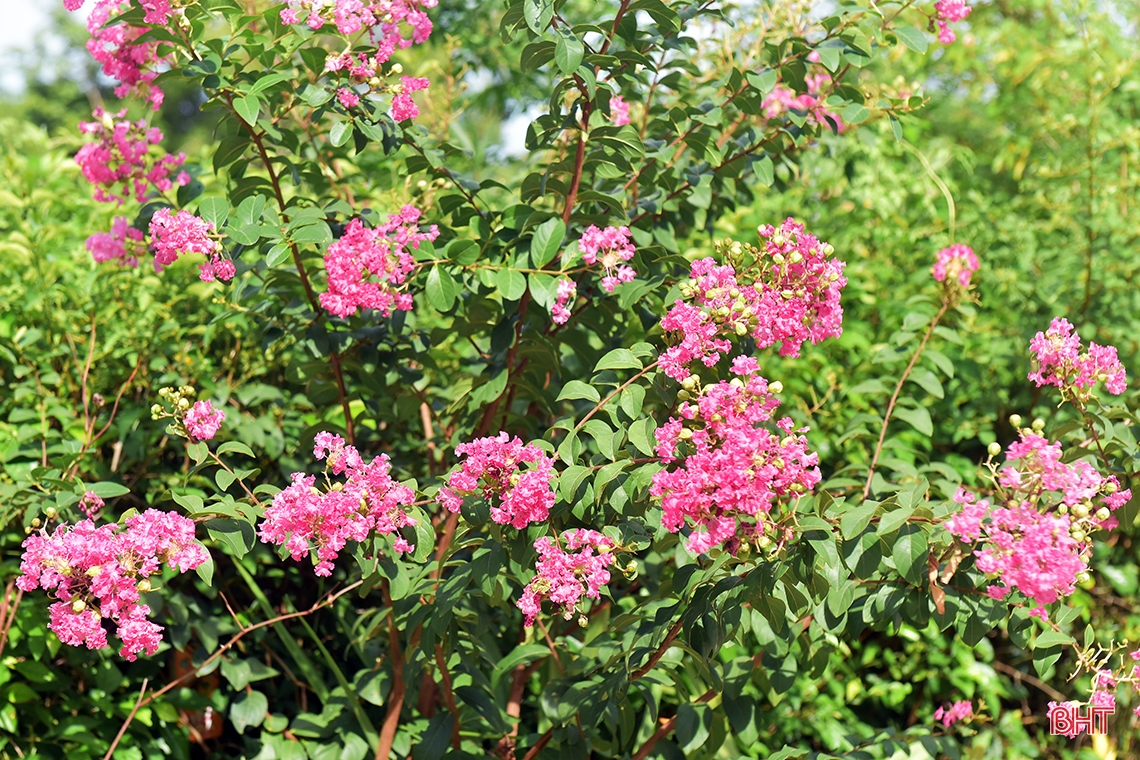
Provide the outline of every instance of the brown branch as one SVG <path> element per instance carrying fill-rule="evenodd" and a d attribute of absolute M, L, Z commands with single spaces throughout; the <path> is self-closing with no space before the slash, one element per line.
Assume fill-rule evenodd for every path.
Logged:
<path fill-rule="evenodd" d="M 1061 702 L 1067 701 L 1067 697 L 1049 685 L 1044 683 L 1032 675 L 1022 672 L 1002 662 L 995 660 L 992 664 L 994 669 L 1012 676 L 1016 680 L 1023 680 L 1037 688 L 1051 697 L 1054 701 Z"/>
<path fill-rule="evenodd" d="M 0 616 L 0 622 L 3 626 L 0 632 L 0 654 L 2 654 L 6 645 L 10 629 L 13 623 L 21 601 L 23 593 L 23 589 L 18 589 L 16 596 L 10 607 L 7 607 L 7 599 L 12 587 L 14 581 L 11 581 L 6 588 L 4 600 L 7 613 L 7 617 Z"/>
<path fill-rule="evenodd" d="M 655 731 L 641 748 L 633 755 L 632 760 L 645 760 L 652 751 L 656 743 L 673 731 L 677 718 L 678 717 L 674 716 L 670 718 Z M 711 689 L 696 700 L 696 704 L 704 703 L 713 699 L 717 694 L 716 689 Z"/>
<path fill-rule="evenodd" d="M 381 730 L 375 760 L 389 760 L 394 741 L 399 725 L 406 689 L 403 674 L 404 661 L 399 642 L 399 635 L 394 612 L 389 617 L 389 655 L 393 673 L 393 685 L 388 698 L 387 712 Z M 386 605 L 391 608 L 391 598 L 385 581 L 382 591 Z"/>
<path fill-rule="evenodd" d="M 682 620 L 678 619 L 675 624 L 671 627 L 662 643 L 649 659 L 646 664 L 632 673 L 630 677 L 631 681 L 639 679 L 653 669 L 670 647 L 679 634 L 682 626 Z"/>
<path fill-rule="evenodd" d="M 898 382 L 888 404 L 881 429 L 880 435 L 870 464 L 867 479 L 864 486 L 862 497 L 865 501 L 870 494 L 875 468 L 882 451 L 888 426 L 899 395 L 905 382 L 909 376 L 939 322 L 948 310 L 951 302 L 948 296 L 943 302 L 941 308 L 935 316 Z"/>
<path fill-rule="evenodd" d="M 443 688 L 442 692 L 445 704 L 454 719 L 452 731 L 452 745 L 455 750 L 460 750 L 461 742 L 459 730 L 460 722 L 459 712 L 454 695 L 451 677 L 443 650 L 442 645 L 437 643 L 435 649 L 435 658 L 437 667 L 440 673 Z"/>
<path fill-rule="evenodd" d="M 524 755 L 523 760 L 534 760 L 541 751 L 542 751 L 552 738 L 553 728 L 547 730 L 533 747 Z"/>
<path fill-rule="evenodd" d="M 138 698 L 134 706 L 123 723 L 105 755 L 103 760 L 110 760 L 114 752 L 124 735 L 127 728 L 140 708 L 143 702 L 143 698 L 148 684 L 148 679 L 144 678 L 142 684 Z"/>

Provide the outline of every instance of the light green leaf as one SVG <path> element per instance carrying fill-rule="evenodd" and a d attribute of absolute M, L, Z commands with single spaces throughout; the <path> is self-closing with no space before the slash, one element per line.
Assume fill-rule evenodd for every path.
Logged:
<path fill-rule="evenodd" d="M 580 399 L 586 399 L 595 402 L 600 401 L 600 395 L 597 389 L 582 381 L 578 380 L 570 380 L 563 388 L 556 399 L 556 401 Z"/>
<path fill-rule="evenodd" d="M 252 125 L 256 124 L 260 109 L 261 103 L 256 96 L 241 97 L 234 98 L 233 103 L 234 109 L 237 113 L 247 124 Z"/>
<path fill-rule="evenodd" d="M 252 691 L 231 705 L 230 718 L 235 728 L 240 733 L 244 733 L 245 728 L 260 726 L 268 713 L 268 699 L 262 692 Z"/>
<path fill-rule="evenodd" d="M 562 242 L 566 232 L 565 224 L 558 218 L 551 218 L 537 227 L 534 232 L 531 242 L 530 251 L 530 258 L 533 268 L 542 268 L 556 256 L 561 248 Z"/>
<path fill-rule="evenodd" d="M 933 433 L 933 425 L 931 417 L 927 409 L 921 406 L 912 408 L 899 406 L 895 410 L 895 416 L 909 423 L 919 432 L 926 436 L 931 436 Z"/>
<path fill-rule="evenodd" d="M 207 197 L 199 200 L 198 213 L 201 218 L 213 225 L 215 230 L 220 230 L 225 223 L 228 217 L 230 208 L 228 203 L 225 199 L 217 197 Z"/>
<path fill-rule="evenodd" d="M 928 42 L 925 34 L 922 30 L 902 24 L 893 29 L 898 38 L 910 49 L 920 54 L 925 54 L 928 48 Z"/>
<path fill-rule="evenodd" d="M 449 311 L 455 303 L 458 293 L 458 288 L 455 281 L 449 272 L 441 266 L 435 265 L 429 273 L 425 288 L 426 294 L 429 302 L 433 307 L 442 312 Z"/>
<path fill-rule="evenodd" d="M 606 370 L 629 369 L 642 369 L 642 364 L 633 354 L 629 349 L 619 348 L 611 351 L 601 358 L 594 368 L 594 373 Z"/>

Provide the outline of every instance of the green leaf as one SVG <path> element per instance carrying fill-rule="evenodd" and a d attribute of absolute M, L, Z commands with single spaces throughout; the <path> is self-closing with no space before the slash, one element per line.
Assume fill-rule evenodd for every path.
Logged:
<path fill-rule="evenodd" d="M 260 726 L 268 713 L 268 699 L 262 692 L 252 691 L 231 705 L 230 718 L 235 728 L 240 733 L 244 733 L 245 728 Z"/>
<path fill-rule="evenodd" d="M 586 399 L 595 402 L 600 402 L 600 395 L 597 389 L 590 385 L 580 380 L 570 380 L 563 388 L 556 399 L 556 401 L 581 399 Z"/>
<path fill-rule="evenodd" d="M 928 549 L 927 539 L 924 533 L 918 528 L 914 526 L 905 526 L 900 532 L 892 550 L 892 556 L 901 576 L 916 585 L 921 585 L 926 570 Z"/>
<path fill-rule="evenodd" d="M 103 499 L 107 499 L 121 496 L 130 492 L 128 488 L 118 483 L 106 482 L 100 482 L 89 485 L 86 489 Z"/>
<path fill-rule="evenodd" d="M 609 352 L 598 361 L 593 371 L 596 373 L 605 370 L 630 369 L 642 369 L 642 364 L 629 349 L 619 348 Z"/>
<path fill-rule="evenodd" d="M 840 525 L 842 537 L 848 540 L 860 534 L 866 528 L 879 505 L 874 502 L 868 502 L 842 515 L 840 519 Z"/>
<path fill-rule="evenodd" d="M 226 233 L 231 239 L 240 244 L 248 246 L 256 244 L 260 238 L 260 226 L 251 224 L 238 228 L 230 227 L 226 229 Z"/>
<path fill-rule="evenodd" d="M 212 586 L 212 580 L 215 567 L 214 561 L 211 555 L 207 551 L 207 559 L 195 569 L 198 575 L 207 586 Z"/>
<path fill-rule="evenodd" d="M 933 434 L 933 425 L 931 417 L 928 411 L 925 407 L 904 407 L 900 406 L 895 409 L 895 416 L 907 422 L 911 425 L 919 432 L 928 437 Z"/>
<path fill-rule="evenodd" d="M 581 483 L 592 471 L 590 468 L 572 465 L 562 472 L 559 476 L 559 489 L 562 496 L 567 502 L 573 503 L 574 498 Z"/>
<path fill-rule="evenodd" d="M 542 268 L 556 256 L 561 248 L 566 232 L 565 224 L 558 218 L 551 218 L 537 227 L 534 232 L 531 242 L 530 251 L 530 259 L 533 268 Z"/>
<path fill-rule="evenodd" d="M 944 390 L 941 382 L 932 371 L 923 367 L 915 367 L 908 379 L 919 385 L 930 394 L 940 399 L 944 398 Z"/>
<path fill-rule="evenodd" d="M 620 396 L 619 404 L 621 408 L 630 419 L 637 419 L 641 414 L 644 408 L 644 401 L 646 393 L 645 388 L 637 384 L 633 384 L 624 389 Z"/>
<path fill-rule="evenodd" d="M 240 203 L 235 212 L 235 216 L 240 226 L 246 226 L 256 224 L 260 221 L 266 204 L 266 198 L 262 195 L 255 195 L 246 198 Z"/>
<path fill-rule="evenodd" d="M 521 298 L 526 291 L 526 279 L 523 273 L 513 269 L 506 268 L 498 270 L 495 274 L 495 280 L 497 287 L 503 298 L 509 301 L 515 301 Z"/>
<path fill-rule="evenodd" d="M 898 38 L 910 49 L 920 54 L 925 54 L 928 48 L 928 42 L 925 34 L 922 30 L 902 24 L 893 30 Z"/>
<path fill-rule="evenodd" d="M 454 306 L 458 293 L 458 288 L 455 281 L 449 272 L 440 265 L 435 265 L 428 274 L 425 290 L 429 303 L 436 309 L 442 312 L 448 311 Z"/>
<path fill-rule="evenodd" d="M 1042 648 L 1056 646 L 1067 646 L 1072 645 L 1075 641 L 1072 636 L 1059 631 L 1047 630 L 1040 633 L 1036 638 L 1034 645 L 1035 648 Z"/>
<path fill-rule="evenodd" d="M 218 448 L 216 452 L 219 457 L 225 454 L 232 453 L 239 453 L 251 458 L 256 458 L 250 447 L 243 443 L 238 441 L 228 441 L 221 444 Z"/>
<path fill-rule="evenodd" d="M 654 432 L 656 428 L 655 422 L 649 416 L 633 422 L 628 429 L 628 440 L 643 455 L 650 456 L 654 454 L 655 448 L 655 441 Z"/>
<path fill-rule="evenodd" d="M 200 217 L 214 226 L 215 230 L 220 230 L 225 223 L 228 217 L 230 208 L 228 203 L 225 199 L 217 197 L 207 197 L 200 199 L 198 207 L 198 213 Z"/>
<path fill-rule="evenodd" d="M 523 10 L 524 18 L 531 31 L 541 35 L 553 18 L 554 8 L 554 0 L 523 0 Z"/>
<path fill-rule="evenodd" d="M 291 254 L 291 247 L 288 243 L 282 242 L 271 247 L 267 255 L 266 260 L 267 266 L 272 267 L 278 266 L 290 258 Z"/>
<path fill-rule="evenodd" d="M 884 512 L 879 521 L 877 529 L 878 535 L 885 536 L 901 527 L 914 513 L 916 507 L 912 506 L 908 508 L 902 507 Z"/>
<path fill-rule="evenodd" d="M 235 111 L 247 124 L 252 125 L 256 124 L 260 109 L 261 103 L 257 97 L 252 96 L 234 98 L 233 105 Z"/>
<path fill-rule="evenodd" d="M 334 123 L 329 132 L 329 140 L 334 147 L 341 147 L 347 142 L 352 133 L 352 123 L 344 121 L 338 121 Z"/>
<path fill-rule="evenodd" d="M 311 244 L 322 245 L 332 241 L 332 233 L 327 223 L 322 220 L 316 223 L 302 227 L 293 231 L 290 235 L 293 242 L 299 244 Z"/>
<path fill-rule="evenodd" d="M 555 57 L 556 64 L 563 74 L 569 75 L 577 69 L 582 61 L 584 53 L 584 44 L 572 32 L 564 28 L 559 28 L 556 42 Z"/>

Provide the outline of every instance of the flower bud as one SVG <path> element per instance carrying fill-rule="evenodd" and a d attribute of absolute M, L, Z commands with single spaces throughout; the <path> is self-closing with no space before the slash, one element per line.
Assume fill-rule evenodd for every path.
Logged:
<path fill-rule="evenodd" d="M 743 381 L 739 377 L 731 379 L 730 383 L 731 386 L 740 389 L 744 387 Z"/>
<path fill-rule="evenodd" d="M 403 66 L 399 63 L 394 63 L 390 70 L 392 74 L 398 75 L 403 72 Z"/>
<path fill-rule="evenodd" d="M 1008 419 L 1010 424 L 1015 428 L 1019 429 L 1022 423 L 1022 419 L 1021 415 L 1015 413 L 1010 415 Z"/>
<path fill-rule="evenodd" d="M 1078 582 L 1082 584 L 1087 583 L 1091 579 L 1091 575 L 1086 571 L 1082 571 L 1077 574 L 1076 578 Z"/>
<path fill-rule="evenodd" d="M 782 382 L 777 380 L 773 382 L 769 383 L 768 388 L 769 392 L 774 394 L 778 394 L 782 393 L 783 389 Z"/>
<path fill-rule="evenodd" d="M 188 409 L 190 407 L 190 403 L 188 399 L 184 398 L 179 398 L 177 405 L 179 409 L 184 410 Z"/>
<path fill-rule="evenodd" d="M 136 589 L 141 593 L 146 593 L 152 590 L 152 586 L 149 580 L 144 578 L 137 583 Z"/>
<path fill-rule="evenodd" d="M 996 442 L 991 442 L 987 448 L 988 453 L 990 457 L 998 456 L 1001 452 L 1002 448 L 1000 444 Z"/>
<path fill-rule="evenodd" d="M 1097 510 L 1096 514 L 1096 518 L 1101 521 L 1107 520 L 1111 514 L 1110 510 L 1106 507 L 1102 507 Z"/>
<path fill-rule="evenodd" d="M 1112 481 L 1107 481 L 1102 490 L 1107 494 L 1114 494 L 1119 489 L 1116 483 Z"/>
<path fill-rule="evenodd" d="M 690 375 L 683 380 L 681 384 L 683 389 L 687 391 L 693 391 L 695 388 L 699 379 L 697 375 Z"/>
<path fill-rule="evenodd" d="M 1069 508 L 1066 504 L 1062 504 L 1058 506 L 1057 511 L 1058 514 L 1063 515 L 1067 514 L 1069 512 Z"/>
<path fill-rule="evenodd" d="M 1078 519 L 1085 519 L 1090 514 L 1088 507 L 1083 504 L 1079 504 L 1072 507 L 1072 515 Z"/>
<path fill-rule="evenodd" d="M 76 614 L 81 614 L 86 608 L 86 603 L 82 600 L 77 600 L 73 602 L 71 607 L 72 611 Z"/>
<path fill-rule="evenodd" d="M 801 262 L 803 258 L 802 254 L 798 251 L 792 251 L 788 258 L 792 264 L 795 264 Z"/>
<path fill-rule="evenodd" d="M 158 404 L 154 404 L 151 408 L 152 419 L 158 419 L 162 414 L 163 410 L 162 406 Z"/>
<path fill-rule="evenodd" d="M 45 515 L 47 519 L 51 520 L 55 519 L 57 515 L 57 511 L 55 507 L 50 507 L 50 506 L 45 509 Z"/>
<path fill-rule="evenodd" d="M 1032 423 L 1032 429 L 1038 433 L 1045 428 L 1045 421 L 1040 418 L 1036 418 Z"/>
<path fill-rule="evenodd" d="M 101 566 L 97 565 L 87 568 L 86 575 L 92 578 L 97 577 L 102 571 Z"/>
<path fill-rule="evenodd" d="M 31 527 L 34 529 L 39 528 L 42 524 L 39 518 L 34 518 L 31 522 Z"/>
<path fill-rule="evenodd" d="M 691 399 L 691 394 L 683 389 L 678 391 L 677 398 L 682 401 L 687 401 Z"/>
<path fill-rule="evenodd" d="M 1087 537 L 1084 531 L 1078 528 L 1071 531 L 1071 536 L 1074 540 L 1079 542 L 1084 540 Z"/>
<path fill-rule="evenodd" d="M 381 83 L 381 79 L 376 76 L 372 76 L 368 81 L 368 83 L 371 88 L 375 88 L 379 87 Z"/>
<path fill-rule="evenodd" d="M 743 323 L 736 323 L 734 327 L 735 332 L 739 337 L 743 337 L 749 333 L 748 326 Z"/>
<path fill-rule="evenodd" d="M 692 438 L 692 431 L 687 428 L 682 428 L 678 433 L 678 439 L 683 440 L 688 440 Z"/>

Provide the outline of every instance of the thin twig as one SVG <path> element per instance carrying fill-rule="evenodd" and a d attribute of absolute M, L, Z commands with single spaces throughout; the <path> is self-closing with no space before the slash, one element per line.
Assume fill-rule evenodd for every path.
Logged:
<path fill-rule="evenodd" d="M 123 723 L 105 755 L 103 760 L 110 760 L 113 754 L 137 712 L 143 704 L 143 700 L 149 680 L 144 678 L 138 698 L 134 706 Z"/>

